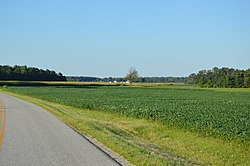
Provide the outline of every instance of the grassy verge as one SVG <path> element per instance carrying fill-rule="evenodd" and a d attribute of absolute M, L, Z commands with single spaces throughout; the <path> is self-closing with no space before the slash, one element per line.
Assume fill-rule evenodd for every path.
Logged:
<path fill-rule="evenodd" d="M 46 109 L 56 116 L 64 122 L 80 132 L 95 139 L 113 151 L 119 154 L 133 164 L 138 165 L 171 165 L 175 164 L 180 165 L 229 165 L 250 165 L 249 158 L 249 154 L 250 150 L 249 143 L 242 143 L 231 141 L 222 140 L 218 138 L 208 137 L 176 128 L 167 126 L 161 123 L 142 119 L 129 118 L 118 114 L 99 111 L 87 110 L 79 109 L 49 102 L 22 95 L 7 93 L 34 103 Z"/>

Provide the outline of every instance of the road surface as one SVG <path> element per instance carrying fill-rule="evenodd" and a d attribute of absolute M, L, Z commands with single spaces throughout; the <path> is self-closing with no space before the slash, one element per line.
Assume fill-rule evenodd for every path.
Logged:
<path fill-rule="evenodd" d="M 8 95 L 0 93 L 0 166 L 71 166 L 78 166 L 82 165 L 91 166 L 99 166 L 97 165 L 105 166 L 120 165 L 102 151 L 90 143 L 83 137 L 45 110 L 35 105 Z"/>

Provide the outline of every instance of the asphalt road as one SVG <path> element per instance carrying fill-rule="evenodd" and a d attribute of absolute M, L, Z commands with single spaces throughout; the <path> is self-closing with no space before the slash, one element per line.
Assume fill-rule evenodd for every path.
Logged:
<path fill-rule="evenodd" d="M 83 137 L 45 110 L 35 105 L 8 95 L 0 93 L 0 140 L 3 136 L 0 152 L 0 166 L 72 166 L 78 166 L 82 165 L 91 166 L 99 166 L 97 165 L 105 166 L 120 165 L 102 151 L 90 143 Z M 4 122 L 6 122 L 6 127 L 4 123 Z"/>

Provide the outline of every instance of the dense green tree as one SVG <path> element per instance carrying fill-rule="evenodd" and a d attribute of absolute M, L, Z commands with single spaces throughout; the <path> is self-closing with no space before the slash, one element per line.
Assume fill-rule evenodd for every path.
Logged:
<path fill-rule="evenodd" d="M 5 65 L 3 66 L 0 65 L 0 80 L 11 80 L 30 81 L 66 81 L 66 77 L 61 74 L 63 73 L 58 73 L 58 75 L 55 71 L 39 69 L 34 67 L 20 66 L 16 65 L 12 67 L 12 66 Z"/>
<path fill-rule="evenodd" d="M 244 87 L 246 87 L 250 88 L 250 69 L 246 70 L 246 71 L 244 75 Z"/>
<path fill-rule="evenodd" d="M 187 80 L 187 83 L 194 83 L 198 84 L 202 87 L 214 87 L 233 88 L 242 88 L 244 87 L 249 88 L 250 86 L 250 69 L 244 70 L 235 69 L 231 68 L 224 68 L 226 67 L 220 68 L 215 67 L 211 70 L 203 70 L 198 72 L 197 74 L 193 73 L 190 75 L 189 76 Z"/>
<path fill-rule="evenodd" d="M 130 68 L 129 72 L 128 73 L 125 78 L 125 79 L 129 81 L 131 85 L 134 81 L 135 82 L 139 79 L 139 75 L 137 70 L 134 68 Z"/>

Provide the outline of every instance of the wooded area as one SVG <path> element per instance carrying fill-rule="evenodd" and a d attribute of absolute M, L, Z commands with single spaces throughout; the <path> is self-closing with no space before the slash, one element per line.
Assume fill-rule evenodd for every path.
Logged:
<path fill-rule="evenodd" d="M 9 80 L 28 81 L 66 81 L 66 77 L 61 74 L 63 73 L 58 73 L 58 74 L 54 71 L 46 69 L 47 70 L 39 69 L 34 67 L 20 66 L 16 65 L 12 67 L 12 66 L 7 65 L 1 66 L 0 64 L 0 80 Z"/>
<path fill-rule="evenodd" d="M 196 74 L 197 73 L 192 73 L 188 78 L 187 83 L 195 84 L 199 84 L 202 87 L 212 87 L 231 88 L 250 88 L 250 69 L 245 70 L 241 70 L 237 69 L 223 67 L 223 68 L 214 67 L 212 70 L 204 70 L 200 71 Z"/>

